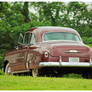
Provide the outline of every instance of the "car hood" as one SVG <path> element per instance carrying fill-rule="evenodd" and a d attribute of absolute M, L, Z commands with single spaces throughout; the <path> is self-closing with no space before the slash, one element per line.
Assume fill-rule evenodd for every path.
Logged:
<path fill-rule="evenodd" d="M 48 42 L 43 42 L 42 45 L 43 48 L 47 49 L 52 56 L 70 56 L 68 55 L 73 56 L 77 56 L 75 57 L 80 56 L 82 57 L 83 56 L 88 57 L 90 55 L 90 51 L 91 51 L 89 47 L 83 43 L 82 42 L 68 41 L 50 41 Z"/>

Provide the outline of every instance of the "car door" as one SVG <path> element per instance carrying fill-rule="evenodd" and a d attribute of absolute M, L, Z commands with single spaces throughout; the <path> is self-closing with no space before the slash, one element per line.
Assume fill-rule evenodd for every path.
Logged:
<path fill-rule="evenodd" d="M 38 51 L 38 45 L 36 43 L 34 33 L 31 33 L 30 39 L 29 42 L 30 44 L 27 56 L 27 60 L 26 64 L 29 69 L 38 68 L 39 66 L 40 57 Z"/>
<path fill-rule="evenodd" d="M 28 50 L 28 46 L 29 42 L 27 41 L 29 41 L 30 33 L 25 33 L 23 41 L 23 43 L 19 45 L 17 51 L 16 52 L 16 56 L 15 63 L 13 63 L 13 71 L 15 72 L 19 72 L 19 71 L 23 72 L 23 71 L 27 70 L 26 65 L 26 61 Z"/>

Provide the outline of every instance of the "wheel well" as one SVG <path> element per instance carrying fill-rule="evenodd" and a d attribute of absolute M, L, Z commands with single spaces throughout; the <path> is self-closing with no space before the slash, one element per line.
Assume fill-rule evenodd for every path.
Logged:
<path fill-rule="evenodd" d="M 10 61 L 6 60 L 4 62 L 4 73 L 5 71 L 6 66 L 9 62 Z"/>

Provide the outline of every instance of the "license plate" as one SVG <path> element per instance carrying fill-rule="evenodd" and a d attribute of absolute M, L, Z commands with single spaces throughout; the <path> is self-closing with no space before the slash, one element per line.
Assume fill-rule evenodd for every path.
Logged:
<path fill-rule="evenodd" d="M 79 58 L 75 57 L 69 57 L 69 62 L 76 63 L 80 62 L 79 61 Z"/>

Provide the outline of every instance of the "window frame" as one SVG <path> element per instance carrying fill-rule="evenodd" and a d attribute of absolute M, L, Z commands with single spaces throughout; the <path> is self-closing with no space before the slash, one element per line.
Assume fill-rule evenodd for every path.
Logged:
<path fill-rule="evenodd" d="M 44 35 L 47 33 L 55 33 L 57 31 L 53 32 L 47 32 L 43 33 L 42 38 L 42 42 L 46 42 L 53 41 L 63 41 L 61 40 L 49 40 L 45 41 L 44 39 Z M 63 32 L 65 33 L 69 33 L 77 35 L 79 39 L 79 41 L 74 41 L 76 42 L 82 42 L 81 38 L 80 37 L 80 36 L 75 33 L 67 32 Z M 68 41 L 72 41 L 74 40 L 66 40 Z M 64 41 L 66 41 L 65 39 Z M 60 30 L 60 32 L 61 32 L 61 31 Z"/>
<path fill-rule="evenodd" d="M 24 34 L 23 45 L 26 45 L 24 46 L 29 45 L 29 43 L 30 33 L 29 32 Z M 25 44 L 25 40 L 26 34 L 29 34 L 28 40 L 27 44 Z"/>
<path fill-rule="evenodd" d="M 32 36 L 31 36 L 33 33 L 35 42 L 36 44 L 35 36 L 33 32 L 27 32 L 24 34 L 23 43 L 23 45 L 27 46 L 30 45 L 35 45 L 30 43 L 31 39 Z M 26 44 L 24 44 L 25 38 L 27 33 L 29 34 L 28 43 Z"/>
<path fill-rule="evenodd" d="M 33 36 L 34 34 L 33 38 L 34 37 L 34 44 L 31 44 L 31 39 L 30 40 L 29 43 L 31 45 L 35 45 L 36 43 L 35 36 L 34 33 L 32 31 L 31 33 Z M 31 35 L 30 38 L 31 38 L 32 38 L 32 37 Z"/>

